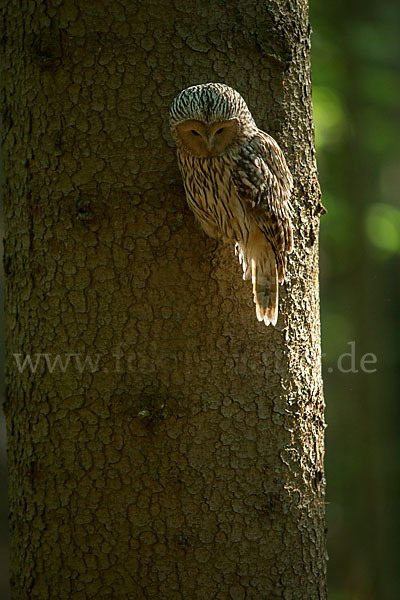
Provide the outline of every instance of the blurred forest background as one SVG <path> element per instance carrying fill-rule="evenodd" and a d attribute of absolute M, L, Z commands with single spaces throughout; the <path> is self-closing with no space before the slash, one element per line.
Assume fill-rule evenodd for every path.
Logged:
<path fill-rule="evenodd" d="M 313 88 L 317 154 L 324 205 L 328 210 L 321 223 L 321 305 L 325 390 L 328 424 L 326 445 L 327 497 L 330 600 L 391 600 L 400 596 L 400 469 L 399 406 L 400 346 L 400 10 L 399 0 L 338 0 L 334 2 L 311 0 Z M 0 439 L 0 598 L 8 599 L 7 569 L 6 480 L 4 429 L 2 425 Z"/>
<path fill-rule="evenodd" d="M 400 412 L 399 396 L 400 356 L 400 6 L 399 0 L 337 0 L 333 2 L 311 0 L 313 94 L 317 155 L 323 202 L 329 212 L 321 220 L 321 303 L 323 364 L 327 412 L 326 453 L 329 572 L 329 600 L 390 600 L 400 597 L 400 443 L 399 434 Z M 361 358 L 372 352 L 377 358 L 376 364 L 366 363 L 365 368 L 377 371 L 369 374 L 361 369 Z M 356 357 L 352 366 L 350 356 L 339 358 L 353 350 Z M 356 370 L 360 372 L 341 372 L 340 368 Z"/>

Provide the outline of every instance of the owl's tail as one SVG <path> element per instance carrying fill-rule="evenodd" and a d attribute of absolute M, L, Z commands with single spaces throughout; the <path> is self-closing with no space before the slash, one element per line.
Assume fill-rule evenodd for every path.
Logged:
<path fill-rule="evenodd" d="M 253 292 L 257 318 L 260 321 L 264 321 L 265 325 L 276 325 L 278 317 L 278 300 L 279 296 L 278 289 L 278 280 L 275 255 L 271 249 L 272 256 L 269 254 L 261 258 L 251 260 Z"/>
<path fill-rule="evenodd" d="M 259 321 L 264 321 L 265 325 L 276 325 L 278 317 L 278 276 L 275 253 L 269 243 L 265 239 L 264 235 L 258 230 L 250 235 L 246 247 L 239 244 L 236 245 L 236 253 L 243 268 L 243 279 L 252 279 L 254 301 L 256 305 L 256 314 Z"/>

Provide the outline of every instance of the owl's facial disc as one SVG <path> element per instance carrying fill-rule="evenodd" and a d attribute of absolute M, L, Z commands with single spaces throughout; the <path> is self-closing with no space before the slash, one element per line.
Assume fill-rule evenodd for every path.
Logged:
<path fill-rule="evenodd" d="M 183 148 L 190 153 L 200 157 L 214 157 L 223 154 L 234 141 L 238 132 L 238 122 L 236 118 L 221 122 L 207 123 L 192 119 L 186 120 L 176 126 L 179 141 Z"/>

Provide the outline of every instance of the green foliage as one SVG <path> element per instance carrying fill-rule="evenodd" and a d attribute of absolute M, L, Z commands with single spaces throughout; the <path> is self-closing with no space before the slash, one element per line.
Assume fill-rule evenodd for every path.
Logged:
<path fill-rule="evenodd" d="M 341 99 L 334 89 L 328 86 L 323 86 L 313 85 L 313 103 L 314 119 L 316 126 L 315 134 L 316 136 L 316 145 L 317 149 L 321 150 L 334 144 L 340 143 L 343 139 L 345 133 L 346 121 L 345 109 Z"/>
<path fill-rule="evenodd" d="M 400 252 L 400 208 L 383 203 L 377 203 L 369 206 L 366 218 L 366 229 L 369 240 L 378 248 L 385 252 L 377 256 L 384 259 L 387 254 L 392 254 L 396 252 Z"/>

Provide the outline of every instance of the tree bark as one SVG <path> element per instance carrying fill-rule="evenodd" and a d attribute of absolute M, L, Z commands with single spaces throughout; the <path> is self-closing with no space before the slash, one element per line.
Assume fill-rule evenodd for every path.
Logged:
<path fill-rule="evenodd" d="M 323 405 L 320 366 L 317 241 L 320 204 L 314 156 L 309 55 L 310 40 L 307 0 L 208 2 L 193 0 L 94 2 L 11 0 L 4 9 L 7 57 L 4 72 L 4 150 L 6 174 L 8 373 L 7 413 L 12 547 L 12 596 L 15 600 L 82 599 L 325 599 L 325 571 L 323 481 Z M 296 182 L 294 205 L 295 252 L 290 256 L 288 282 L 281 288 L 280 317 L 276 329 L 257 322 L 249 283 L 243 281 L 231 246 L 218 246 L 203 235 L 186 204 L 168 129 L 167 110 L 174 95 L 187 85 L 214 80 L 229 84 L 245 97 L 259 127 L 274 135 L 284 150 Z M 22 363 L 31 354 L 33 367 Z"/>

